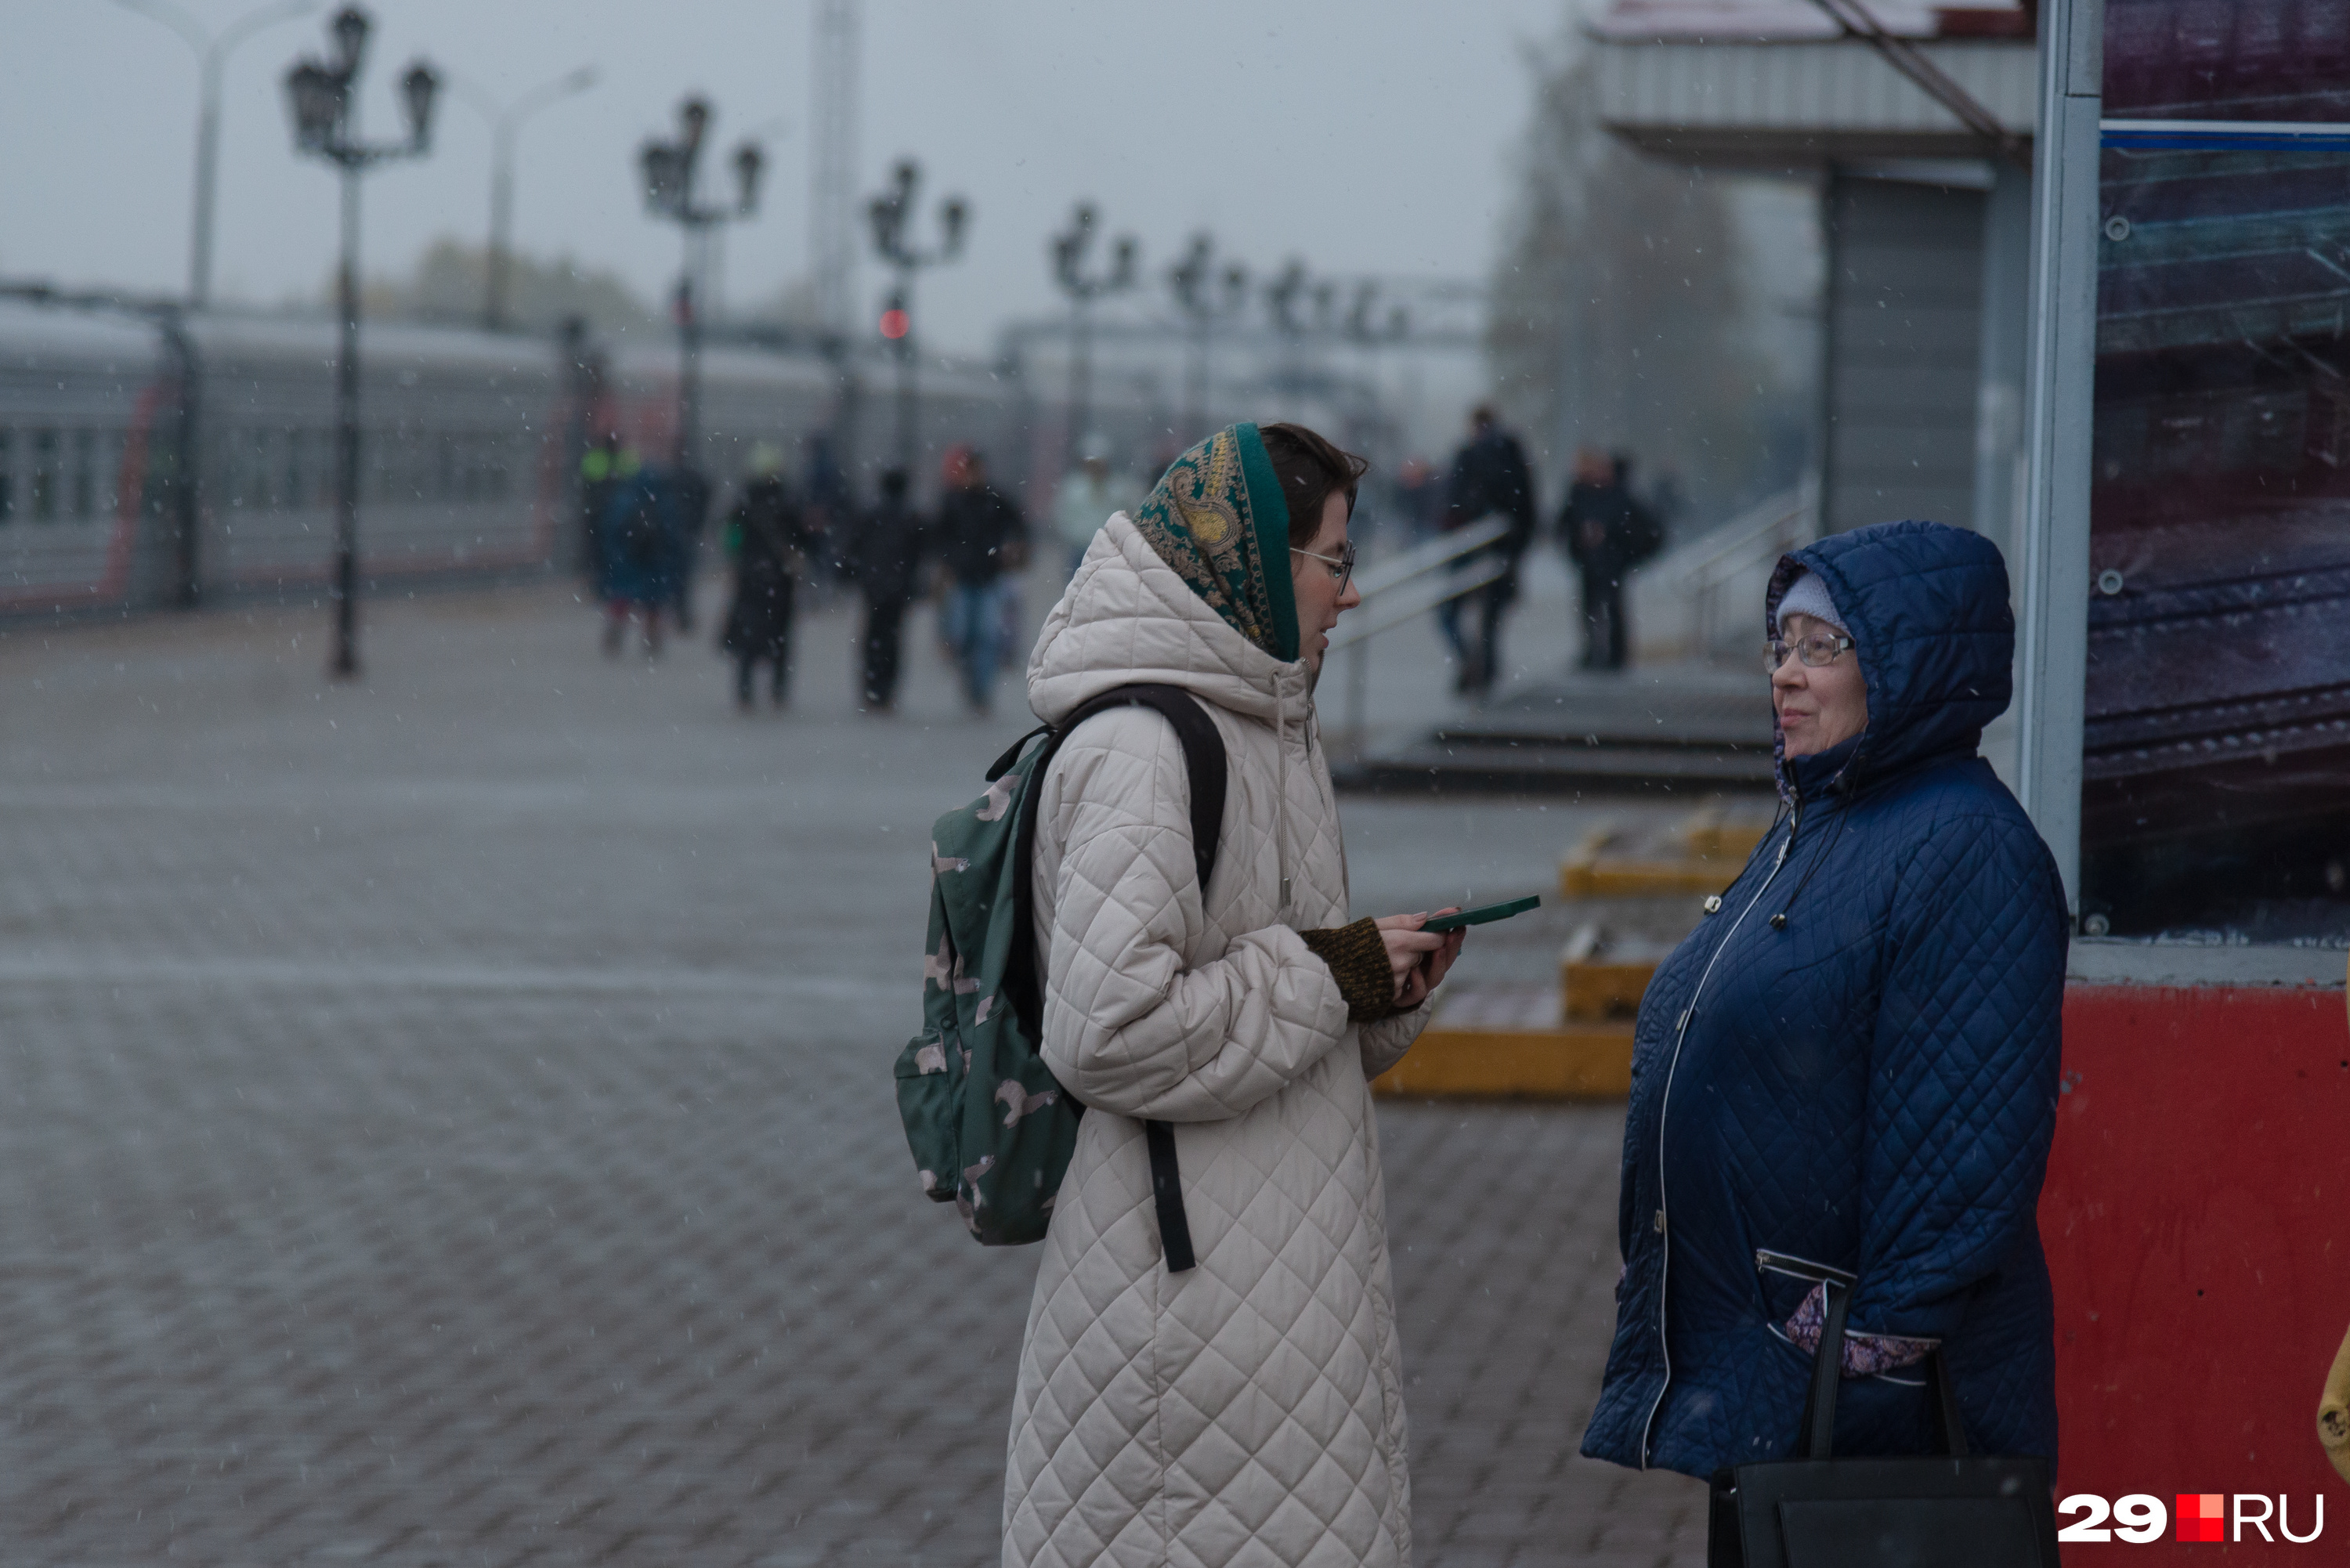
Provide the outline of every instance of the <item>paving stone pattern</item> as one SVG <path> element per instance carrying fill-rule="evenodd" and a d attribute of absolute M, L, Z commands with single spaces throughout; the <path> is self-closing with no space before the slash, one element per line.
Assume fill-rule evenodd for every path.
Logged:
<path fill-rule="evenodd" d="M 539 586 L 373 608 L 367 683 L 339 690 L 317 679 L 323 616 L 304 606 L 0 639 L 0 1562 L 16 1564 L 993 1563 L 1012 1377 L 1035 1254 L 983 1251 L 917 1193 L 888 1093 L 888 1063 L 915 1020 L 926 828 L 1019 726 L 962 719 L 920 631 L 916 681 L 895 722 L 848 711 L 843 614 L 812 618 L 795 712 L 738 717 L 706 649 L 605 663 L 569 591 Z M 1695 1563 L 1702 1559 L 1702 1489 L 1574 1459 L 1613 1317 L 1616 1108 L 1382 1106 L 1423 1564 Z M 1546 881 L 1567 817 L 1494 804 L 1366 810 L 1352 843 L 1358 890 L 1399 879 L 1380 846 L 1450 844 L 1488 883 Z"/>

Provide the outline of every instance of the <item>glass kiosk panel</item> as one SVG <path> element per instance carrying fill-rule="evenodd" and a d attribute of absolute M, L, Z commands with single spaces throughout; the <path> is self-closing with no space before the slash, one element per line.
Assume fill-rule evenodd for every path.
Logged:
<path fill-rule="evenodd" d="M 2107 0 L 2082 836 L 2082 916 L 2087 931 L 2270 942 L 2337 942 L 2350 936 L 2350 8 L 2252 0 L 2220 6 L 2189 0 Z"/>

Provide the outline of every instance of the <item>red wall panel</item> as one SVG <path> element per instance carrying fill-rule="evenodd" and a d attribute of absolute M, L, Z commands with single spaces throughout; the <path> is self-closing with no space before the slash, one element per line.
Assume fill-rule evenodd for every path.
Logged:
<path fill-rule="evenodd" d="M 2068 1565 L 2286 1556 L 2296 1562 L 2350 1562 L 2350 1492 L 2325 1460 L 2314 1424 L 2322 1382 L 2350 1321 L 2350 1031 L 2340 990 L 2074 986 L 2064 1002 L 2064 1090 L 2040 1220 L 2055 1285 L 2061 1448 L 2058 1493 L 2156 1494 L 2169 1507 L 2178 1492 L 2287 1494 L 2295 1532 L 2310 1529 L 2313 1495 L 2326 1497 L 2325 1534 L 2309 1547 L 2177 1543 L 2067 1545 Z"/>

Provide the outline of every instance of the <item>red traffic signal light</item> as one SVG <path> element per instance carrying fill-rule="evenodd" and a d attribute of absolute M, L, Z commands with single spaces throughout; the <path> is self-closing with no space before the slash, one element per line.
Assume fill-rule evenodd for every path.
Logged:
<path fill-rule="evenodd" d="M 898 306 L 883 310 L 879 318 L 879 326 L 881 336 L 894 341 L 906 337 L 910 324 L 907 311 Z"/>

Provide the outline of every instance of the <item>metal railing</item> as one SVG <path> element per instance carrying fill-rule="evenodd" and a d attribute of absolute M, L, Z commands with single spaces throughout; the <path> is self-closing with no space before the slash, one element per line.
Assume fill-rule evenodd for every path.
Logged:
<path fill-rule="evenodd" d="M 1418 618 L 1449 601 L 1481 588 L 1508 574 L 1511 563 L 1498 556 L 1456 566 L 1464 557 L 1489 547 L 1510 533 L 1510 521 L 1495 514 L 1420 544 L 1358 572 L 1354 582 L 1363 599 L 1331 633 L 1326 658 L 1344 650 L 1348 654 L 1346 734 L 1358 743 L 1362 733 L 1367 686 L 1367 645 L 1369 639 Z"/>
<path fill-rule="evenodd" d="M 1719 650 L 1723 625 L 1723 594 L 1758 568 L 1809 540 L 1817 503 L 1814 485 L 1806 483 L 1766 500 L 1709 535 L 1710 547 L 1673 565 L 1682 590 L 1693 606 L 1696 651 L 1701 656 Z M 1751 626 L 1753 611 L 1748 605 L 1740 610 Z"/>

